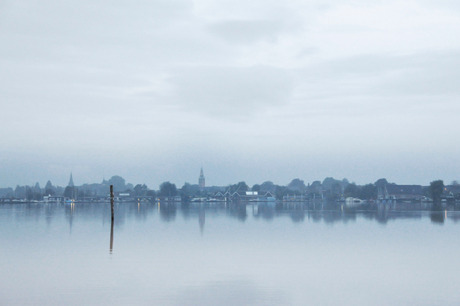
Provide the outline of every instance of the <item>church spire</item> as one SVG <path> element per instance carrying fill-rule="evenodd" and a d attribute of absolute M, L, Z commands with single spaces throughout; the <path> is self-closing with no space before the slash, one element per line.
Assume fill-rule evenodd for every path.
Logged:
<path fill-rule="evenodd" d="M 203 168 L 201 167 L 199 179 L 199 186 L 200 188 L 204 188 L 205 186 L 205 179 L 203 171 Z"/>
<path fill-rule="evenodd" d="M 70 179 L 68 185 L 68 186 L 73 187 L 74 187 L 73 177 L 72 176 L 72 172 L 70 175 Z"/>

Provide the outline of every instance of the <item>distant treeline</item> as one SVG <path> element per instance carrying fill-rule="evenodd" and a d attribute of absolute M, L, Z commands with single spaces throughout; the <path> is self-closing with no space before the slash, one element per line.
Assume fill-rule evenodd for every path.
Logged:
<path fill-rule="evenodd" d="M 213 186 L 200 188 L 198 184 L 185 183 L 181 188 L 177 188 L 175 184 L 170 182 L 163 182 L 158 189 L 152 189 L 143 183 L 135 185 L 128 183 L 120 176 L 115 175 L 108 180 L 104 180 L 100 183 L 84 184 L 80 186 L 70 185 L 66 187 L 54 186 L 49 180 L 43 189 L 37 182 L 34 186 L 16 186 L 16 188 L 0 188 L 0 198 L 35 200 L 42 200 L 44 196 L 53 196 L 73 198 L 103 197 L 108 195 L 110 185 L 114 185 L 115 193 L 133 197 L 175 197 L 179 196 L 185 201 L 198 197 L 212 197 L 218 193 L 225 194 L 244 194 L 248 191 L 257 192 L 262 195 L 269 194 L 277 199 L 281 199 L 286 196 L 298 196 L 302 195 L 312 198 L 319 198 L 327 200 L 336 200 L 342 198 L 352 197 L 367 200 L 376 199 L 381 194 L 399 194 L 425 196 L 435 198 L 447 192 L 455 196 L 460 196 L 460 185 L 455 180 L 451 185 L 445 186 L 442 180 L 432 181 L 430 186 L 412 185 L 401 185 L 390 183 L 384 178 L 380 179 L 373 183 L 360 185 L 350 182 L 346 179 L 338 180 L 331 177 L 326 178 L 322 181 L 316 181 L 306 184 L 299 178 L 293 179 L 288 185 L 278 185 L 268 181 L 250 186 L 243 181 L 227 186 Z"/>

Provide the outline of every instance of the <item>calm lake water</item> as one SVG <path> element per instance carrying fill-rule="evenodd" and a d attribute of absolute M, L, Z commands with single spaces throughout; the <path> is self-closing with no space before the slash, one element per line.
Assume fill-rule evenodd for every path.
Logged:
<path fill-rule="evenodd" d="M 451 209 L 436 211 L 405 206 L 391 206 L 368 210 L 348 211 L 338 207 L 306 207 L 301 205 L 275 208 L 270 206 L 244 205 L 210 207 L 197 205 L 184 209 L 170 205 L 145 203 L 116 204 L 112 247 L 110 251 L 111 235 L 110 204 L 4 204 L 0 206 L 0 305 L 278 305 L 460 305 L 460 212 Z"/>

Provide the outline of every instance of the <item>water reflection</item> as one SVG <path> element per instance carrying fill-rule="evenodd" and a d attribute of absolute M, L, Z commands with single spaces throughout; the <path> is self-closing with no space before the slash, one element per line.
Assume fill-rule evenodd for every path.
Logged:
<path fill-rule="evenodd" d="M 75 204 L 73 201 L 71 204 L 65 205 L 66 216 L 68 220 L 69 226 L 69 234 L 72 234 L 72 227 L 74 216 L 75 208 Z"/>
<path fill-rule="evenodd" d="M 112 254 L 113 250 L 113 242 L 114 226 L 114 221 L 112 218 L 111 223 L 110 238 L 110 254 Z"/>
<path fill-rule="evenodd" d="M 275 216 L 275 207 L 274 205 L 270 205 L 263 203 L 265 204 L 256 205 L 252 204 L 252 213 L 255 218 L 262 218 L 266 220 L 270 220 L 274 218 Z"/>
<path fill-rule="evenodd" d="M 454 205 L 431 206 L 407 203 L 372 205 L 350 208 L 337 203 L 189 203 L 149 203 L 139 202 L 114 204 L 115 217 L 112 223 L 110 203 L 40 204 L 0 204 L 0 265 L 2 269 L 0 280 L 4 290 L 0 293 L 0 305 L 76 305 L 83 300 L 98 304 L 175 305 L 246 305 L 250 304 L 303 305 L 339 305 L 345 302 L 355 305 L 433 304 L 456 305 L 460 299 L 460 294 L 455 285 L 460 281 L 457 271 L 459 208 Z M 114 251 L 114 234 L 117 230 L 117 249 Z M 108 255 L 106 239 L 110 230 L 110 238 Z"/>
<path fill-rule="evenodd" d="M 354 208 L 347 208 L 343 205 L 335 203 L 276 203 L 235 203 L 231 204 L 221 203 L 204 203 L 183 205 L 174 202 L 156 203 L 129 203 L 115 204 L 114 208 L 116 217 L 111 223 L 111 227 L 122 226 L 127 218 L 133 217 L 137 220 L 143 222 L 147 221 L 153 216 L 158 214 L 162 222 L 175 222 L 179 211 L 182 218 L 187 219 L 197 219 L 201 233 L 204 232 L 207 213 L 222 215 L 245 223 L 250 218 L 257 220 L 273 221 L 279 218 L 287 217 L 294 223 L 311 222 L 322 222 L 330 224 L 338 222 L 346 223 L 355 221 L 359 218 L 376 221 L 377 223 L 384 224 L 393 221 L 408 219 L 416 220 L 429 219 L 432 223 L 443 225 L 448 219 L 455 223 L 460 220 L 460 205 L 441 205 L 437 206 L 405 203 L 379 204 Z M 74 203 L 70 204 L 1 204 L 4 213 L 3 217 L 12 218 L 19 222 L 26 220 L 33 220 L 37 222 L 43 219 L 48 226 L 63 213 L 68 224 L 69 234 L 71 234 L 75 222 L 80 218 L 107 221 L 111 221 L 110 204 Z M 111 230 L 111 242 L 114 235 Z"/>
<path fill-rule="evenodd" d="M 447 216 L 447 210 L 444 210 L 442 206 L 438 204 L 435 204 L 431 209 L 430 216 L 431 222 L 437 224 L 444 224 L 445 219 Z"/>
<path fill-rule="evenodd" d="M 199 222 L 200 232 L 202 236 L 203 234 L 205 222 L 205 209 L 203 208 L 202 207 L 199 211 Z"/>
<path fill-rule="evenodd" d="M 241 221 L 242 222 L 246 221 L 247 217 L 248 217 L 247 212 L 247 203 L 243 203 L 237 202 L 239 203 L 231 203 L 227 206 L 226 207 L 226 211 L 228 215 L 229 216 L 234 217 Z"/>
<path fill-rule="evenodd" d="M 158 203 L 158 206 L 162 220 L 168 222 L 174 221 L 176 216 L 176 203 L 172 202 L 164 202 L 162 203 Z"/>

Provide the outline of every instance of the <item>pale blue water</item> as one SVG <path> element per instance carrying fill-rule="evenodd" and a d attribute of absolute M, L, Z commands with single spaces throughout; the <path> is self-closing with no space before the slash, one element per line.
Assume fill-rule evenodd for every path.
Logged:
<path fill-rule="evenodd" d="M 238 207 L 192 207 L 184 209 L 145 203 L 116 204 L 112 252 L 110 249 L 110 207 L 106 204 L 78 204 L 73 205 L 33 204 L 0 205 L 0 305 L 303 305 L 460 305 L 460 212 L 454 211 L 431 212 L 398 207 L 384 210 L 348 212 L 339 208 L 311 210 L 306 208 L 278 209 L 262 206 L 242 205 Z"/>

